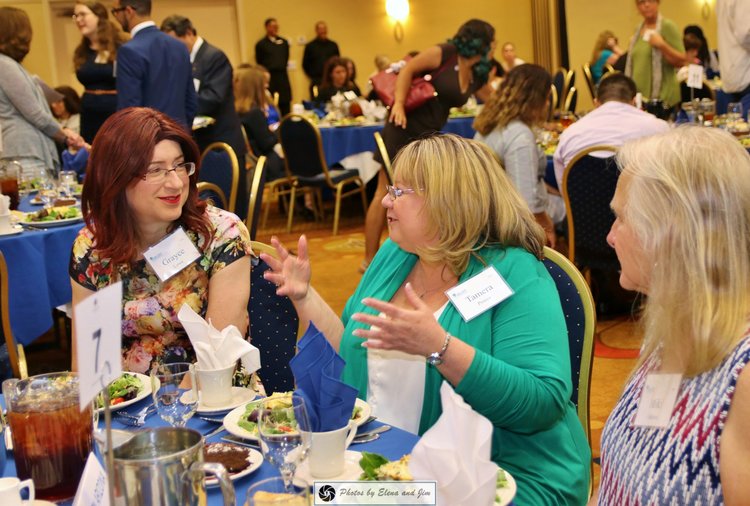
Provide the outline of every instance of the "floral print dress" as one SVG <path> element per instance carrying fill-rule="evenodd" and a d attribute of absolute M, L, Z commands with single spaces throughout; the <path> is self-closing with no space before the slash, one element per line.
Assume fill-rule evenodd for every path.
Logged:
<path fill-rule="evenodd" d="M 144 259 L 138 260 L 132 266 L 124 265 L 113 266 L 107 258 L 100 258 L 93 244 L 93 233 L 87 228 L 82 229 L 73 246 L 69 270 L 71 278 L 85 288 L 94 291 L 101 289 L 118 280 L 123 282 L 122 339 L 122 370 L 147 374 L 153 363 L 195 362 L 195 352 L 177 316 L 182 304 L 188 304 L 198 314 L 205 318 L 207 309 L 209 280 L 216 273 L 234 261 L 251 253 L 250 237 L 244 224 L 237 216 L 208 205 L 206 212 L 212 226 L 213 234 L 203 256 L 165 282 L 161 282 L 156 274 Z M 199 250 L 203 249 L 205 240 L 192 231 L 186 230 L 187 234 Z"/>

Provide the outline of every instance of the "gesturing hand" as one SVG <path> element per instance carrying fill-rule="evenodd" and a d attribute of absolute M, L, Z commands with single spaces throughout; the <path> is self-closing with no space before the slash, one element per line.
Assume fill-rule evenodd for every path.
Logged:
<path fill-rule="evenodd" d="M 367 306 L 373 308 L 386 317 L 362 313 L 356 313 L 351 317 L 356 321 L 370 325 L 370 329 L 356 329 L 353 334 L 366 340 L 362 345 L 369 348 L 401 351 L 409 354 L 425 356 L 440 349 L 445 337 L 445 331 L 436 320 L 433 312 L 417 295 L 409 282 L 404 288 L 407 299 L 413 309 L 402 308 L 390 303 L 371 298 L 365 298 L 362 302 Z"/>
<path fill-rule="evenodd" d="M 311 273 L 311 268 L 308 255 L 306 237 L 301 235 L 298 242 L 298 256 L 291 255 L 289 252 L 275 236 L 271 238 L 271 243 L 278 253 L 278 259 L 264 253 L 260 255 L 261 259 L 267 263 L 271 270 L 264 272 L 264 278 L 277 285 L 276 295 L 286 296 L 293 300 L 300 300 L 306 296 L 310 285 Z"/>
<path fill-rule="evenodd" d="M 405 110 L 403 105 L 399 103 L 394 103 L 391 109 L 390 115 L 388 121 L 392 123 L 396 126 L 399 126 L 406 129 L 407 120 Z"/>

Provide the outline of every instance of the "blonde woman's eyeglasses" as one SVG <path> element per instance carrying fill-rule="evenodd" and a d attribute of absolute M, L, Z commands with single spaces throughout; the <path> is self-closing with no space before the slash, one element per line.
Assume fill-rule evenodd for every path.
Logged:
<path fill-rule="evenodd" d="M 406 188 L 399 188 L 395 186 L 391 185 L 386 185 L 386 189 L 392 201 L 395 201 L 399 197 L 405 194 L 412 194 L 416 193 L 416 189 Z"/>
<path fill-rule="evenodd" d="M 142 177 L 143 180 L 149 183 L 162 183 L 166 180 L 169 173 L 174 172 L 179 178 L 188 177 L 194 174 L 196 169 L 195 163 L 191 162 L 184 162 L 173 166 L 170 170 L 163 167 L 153 168 L 149 169 Z"/>

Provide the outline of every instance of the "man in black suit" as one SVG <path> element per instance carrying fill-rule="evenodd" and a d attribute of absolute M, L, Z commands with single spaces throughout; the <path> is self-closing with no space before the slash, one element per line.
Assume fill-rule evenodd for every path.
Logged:
<path fill-rule="evenodd" d="M 291 95 L 291 88 L 287 70 L 287 66 L 289 58 L 289 45 L 287 40 L 278 36 L 279 26 L 276 18 L 267 18 L 265 22 L 266 36 L 257 42 L 255 46 L 255 55 L 256 63 L 266 68 L 270 74 L 269 90 L 272 94 L 279 93 L 278 106 L 282 116 L 290 113 Z"/>
<path fill-rule="evenodd" d="M 311 99 L 315 99 L 313 92 L 313 86 L 320 86 L 325 64 L 329 58 L 340 55 L 338 44 L 328 38 L 327 27 L 326 22 L 320 21 L 315 24 L 316 38 L 309 42 L 305 47 L 303 58 L 303 69 L 311 81 L 310 88 L 310 95 Z"/>
<path fill-rule="evenodd" d="M 237 156 L 240 168 L 240 177 L 238 187 L 238 193 L 235 212 L 241 219 L 245 219 L 247 213 L 248 185 L 245 161 L 246 148 L 239 119 L 234 106 L 233 81 L 233 70 L 230 62 L 223 52 L 197 35 L 197 31 L 188 18 L 178 15 L 168 16 L 162 23 L 161 30 L 184 44 L 190 54 L 193 82 L 198 95 L 198 116 L 207 116 L 214 119 L 216 123 L 194 130 L 193 134 L 202 152 L 212 142 L 225 142 L 231 146 Z"/>

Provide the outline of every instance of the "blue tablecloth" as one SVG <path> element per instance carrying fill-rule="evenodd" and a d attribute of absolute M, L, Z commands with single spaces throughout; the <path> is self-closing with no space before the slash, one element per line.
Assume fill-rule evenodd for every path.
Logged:
<path fill-rule="evenodd" d="M 367 451 L 381 454 L 390 459 L 395 460 L 410 452 L 418 440 L 418 436 L 394 427 L 390 430 L 381 434 L 379 439 L 369 443 L 352 445 L 349 449 L 353 451 Z M 237 505 L 244 505 L 247 489 L 252 483 L 267 478 L 279 475 L 275 467 L 265 461 L 259 469 L 250 475 L 239 479 L 233 482 L 236 491 Z M 194 417 L 188 421 L 188 427 L 204 433 L 217 426 Z M 208 502 L 209 506 L 222 504 L 222 497 L 219 487 L 208 489 Z M 12 452 L 9 452 L 7 464 L 3 476 L 16 476 L 15 464 L 12 457 Z M 134 414 L 151 402 L 151 398 L 146 398 L 128 407 L 127 411 Z M 147 427 L 169 426 L 156 414 L 147 419 Z M 112 423 L 113 428 L 130 430 L 134 429 L 118 422 L 115 415 Z M 224 431 L 207 440 L 211 442 L 217 442 L 228 433 Z M 367 430 L 383 424 L 375 420 L 361 429 Z M 4 400 L 0 395 L 0 405 L 4 406 Z M 68 501 L 60 504 L 69 505 L 73 501 Z M 99 423 L 103 427 L 103 420 Z"/>
<path fill-rule="evenodd" d="M 382 123 L 377 125 L 334 127 L 319 127 L 326 161 L 329 166 L 353 154 L 375 150 L 376 146 L 374 138 L 374 133 L 383 129 Z M 459 135 L 468 138 L 473 138 L 475 132 L 472 127 L 473 117 L 449 119 L 442 131 Z"/>
<path fill-rule="evenodd" d="M 71 290 L 68 272 L 68 264 L 72 245 L 83 223 L 79 222 L 71 225 L 43 230 L 27 230 L 17 235 L 0 237 L 0 251 L 4 256 L 8 266 L 9 296 L 9 313 L 12 331 L 17 342 L 26 345 L 32 342 L 52 326 L 52 309 L 71 300 Z M 29 204 L 29 196 L 20 201 L 19 209 L 26 212 L 41 209 Z"/>

